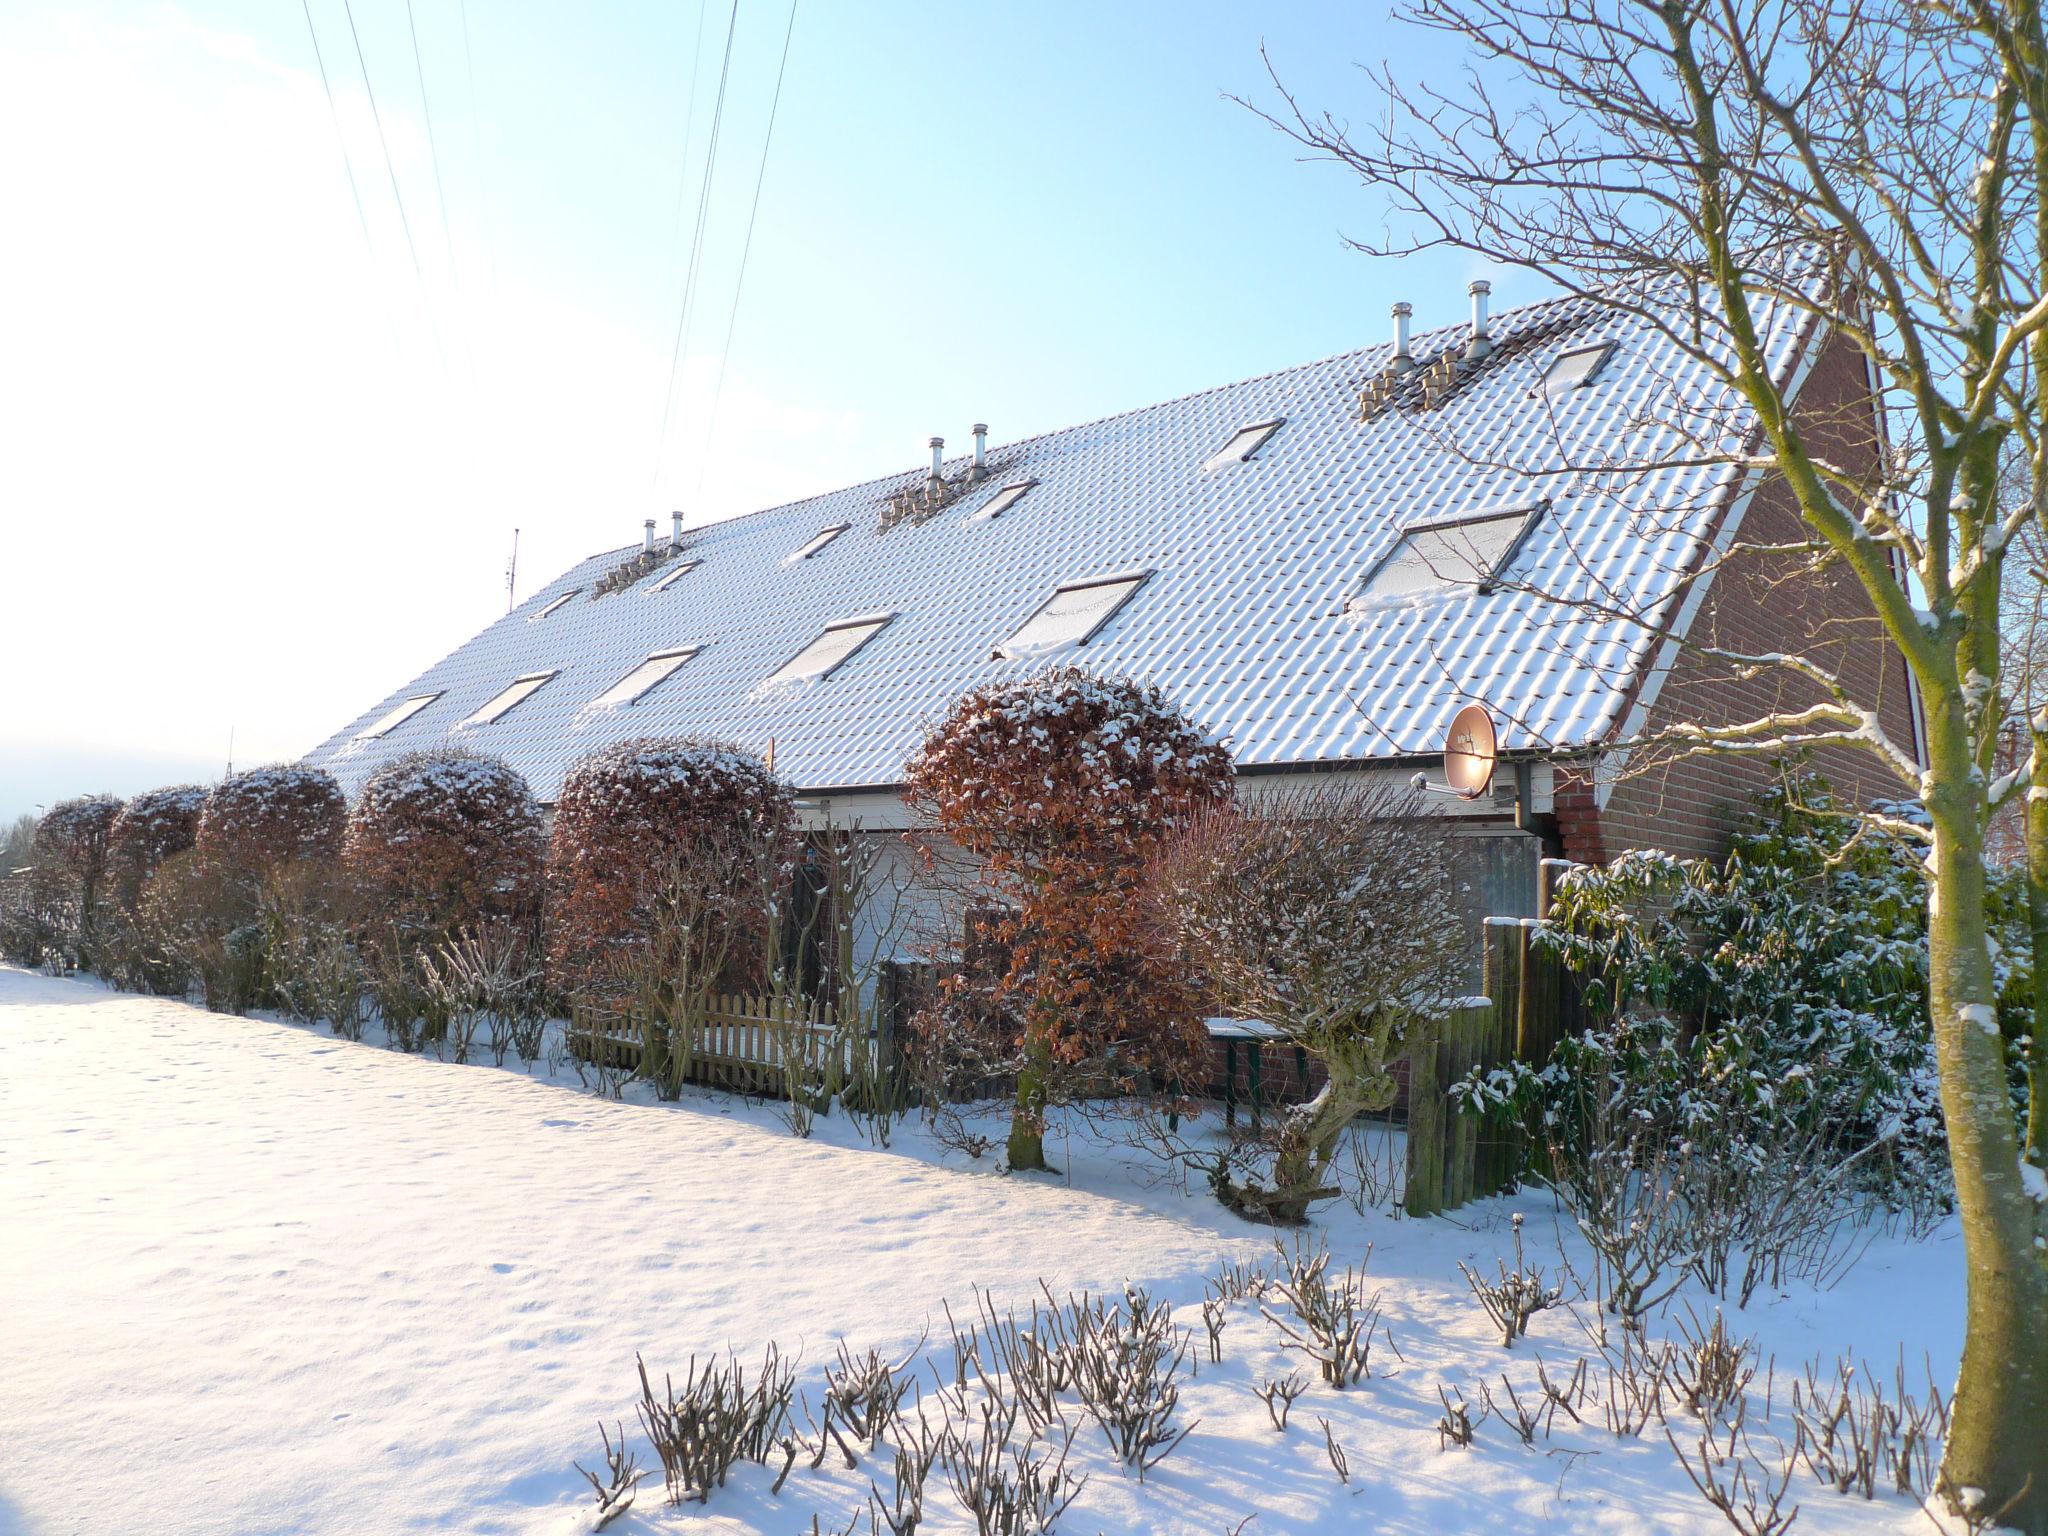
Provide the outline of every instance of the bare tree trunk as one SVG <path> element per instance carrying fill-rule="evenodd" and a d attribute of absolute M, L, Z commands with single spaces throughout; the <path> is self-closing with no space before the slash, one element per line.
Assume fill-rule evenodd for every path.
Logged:
<path fill-rule="evenodd" d="M 1944 1109 L 1969 1269 L 1965 1345 L 1942 1472 L 1944 1490 L 1963 1508 L 1981 1507 L 1996 1524 L 2038 1536 L 2048 1533 L 2048 1249 L 2042 1248 L 2043 1207 L 2028 1194 L 2012 1119 L 1995 1008 L 1996 984 L 1987 932 L 1980 801 L 1958 695 L 1929 691 L 1931 816 L 1934 829 L 1929 931 L 1930 1000 Z"/>
<path fill-rule="evenodd" d="M 1047 1081 L 1051 1067 L 1049 1051 L 1036 1035 L 1026 1041 L 1023 1063 L 1020 1068 L 1007 1151 L 1008 1166 L 1013 1171 L 1054 1171 L 1046 1160 L 1043 1141 L 1047 1098 Z"/>

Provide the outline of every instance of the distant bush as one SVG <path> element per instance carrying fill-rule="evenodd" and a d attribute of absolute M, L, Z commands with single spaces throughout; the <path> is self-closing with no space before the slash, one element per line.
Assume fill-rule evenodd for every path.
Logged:
<path fill-rule="evenodd" d="M 100 901 L 106 870 L 109 832 L 123 804 L 111 795 L 90 795 L 60 802 L 48 811 L 37 826 L 32 855 L 45 889 L 58 898 L 52 909 L 63 914 L 57 920 L 60 932 L 58 940 L 69 965 L 90 967 L 95 963 Z"/>
<path fill-rule="evenodd" d="M 555 985 L 568 993 L 619 991 L 621 970 L 651 949 L 650 935 L 677 936 L 678 924 L 664 917 L 671 909 L 686 907 L 699 938 L 715 931 L 715 966 L 729 991 L 764 983 L 781 889 L 792 866 L 795 835 L 793 793 L 757 757 L 731 744 L 687 738 L 632 740 L 596 751 L 573 765 L 558 796 L 547 854 L 548 957 Z"/>
<path fill-rule="evenodd" d="M 189 984 L 189 967 L 145 933 L 140 922 L 140 904 L 146 884 L 165 861 L 194 847 L 199 817 L 208 793 L 205 786 L 187 785 L 149 791 L 130 799 L 115 819 L 108 835 L 107 868 L 108 895 L 101 916 L 98 954 L 100 974 L 112 984 L 130 990 L 180 996 Z"/>

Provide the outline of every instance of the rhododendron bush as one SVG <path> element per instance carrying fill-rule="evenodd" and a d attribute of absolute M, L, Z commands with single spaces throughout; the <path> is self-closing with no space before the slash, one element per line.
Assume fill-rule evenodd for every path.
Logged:
<path fill-rule="evenodd" d="M 572 766 L 558 796 L 547 855 L 548 956 L 555 983 L 569 993 L 615 994 L 658 937 L 675 937 L 676 913 L 688 913 L 691 952 L 719 973 L 710 982 L 726 990 L 744 990 L 764 983 L 780 893 L 794 864 L 794 795 L 757 757 L 734 745 L 688 738 L 632 740 L 600 749 Z"/>
<path fill-rule="evenodd" d="M 964 903 L 977 912 L 972 950 L 919 1021 L 927 1043 L 945 1047 L 979 1035 L 983 1060 L 997 1061 L 988 1044 L 1005 1047 L 1010 1060 L 996 1062 L 1019 1080 L 1008 1157 L 1013 1168 L 1042 1168 L 1045 1115 L 1066 1084 L 1111 1073 L 1178 1083 L 1203 1055 L 1198 998 L 1173 965 L 1162 962 L 1139 900 L 1146 862 L 1173 829 L 1232 794 L 1230 755 L 1169 704 L 1157 688 L 1058 667 L 1033 677 L 988 685 L 963 697 L 907 764 L 906 799 L 975 864 Z"/>

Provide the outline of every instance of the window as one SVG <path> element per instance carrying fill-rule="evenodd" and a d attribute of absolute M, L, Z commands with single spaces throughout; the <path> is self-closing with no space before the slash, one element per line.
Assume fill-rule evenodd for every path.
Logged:
<path fill-rule="evenodd" d="M 472 714 L 460 722 L 458 728 L 490 724 L 501 718 L 542 687 L 556 675 L 554 670 L 523 675 L 516 679 Z"/>
<path fill-rule="evenodd" d="M 1409 525 L 1394 549 L 1369 573 L 1355 600 L 1401 595 L 1449 585 L 1490 586 L 1542 509 L 1542 504 L 1462 518 Z"/>
<path fill-rule="evenodd" d="M 1034 479 L 1003 486 L 982 508 L 970 516 L 969 521 L 989 521 L 1000 517 L 1018 502 L 1037 483 Z"/>
<path fill-rule="evenodd" d="M 825 678 L 841 666 L 893 620 L 895 614 L 881 614 L 836 622 L 830 626 L 767 679 L 771 683 Z"/>
<path fill-rule="evenodd" d="M 850 525 L 842 523 L 827 527 L 819 532 L 789 556 L 786 563 L 794 563 L 810 558 L 819 552 L 847 530 Z"/>
<path fill-rule="evenodd" d="M 1544 376 L 1542 387 L 1545 394 L 1555 397 L 1589 385 L 1597 378 L 1614 350 L 1614 342 L 1602 342 L 1591 346 L 1566 351 L 1555 358 Z"/>
<path fill-rule="evenodd" d="M 572 600 L 581 589 L 571 589 L 550 601 L 533 615 L 530 622 L 536 622 L 549 616 Z"/>
<path fill-rule="evenodd" d="M 439 691 L 409 698 L 357 734 L 357 741 L 383 737 L 418 713 L 441 696 Z"/>
<path fill-rule="evenodd" d="M 623 705 L 636 703 L 697 654 L 702 647 L 687 646 L 651 654 L 593 702 L 597 706 Z"/>
<path fill-rule="evenodd" d="M 1102 628 L 1149 577 L 1149 571 L 1068 584 L 1059 588 L 1003 645 L 1000 653 L 1010 655 L 1068 644 L 1084 644 Z"/>
<path fill-rule="evenodd" d="M 702 562 L 698 559 L 691 559 L 682 562 L 677 566 L 661 576 L 651 583 L 648 589 L 650 594 L 664 591 L 682 577 L 698 567 Z"/>
<path fill-rule="evenodd" d="M 1275 434 L 1283 423 L 1283 419 L 1277 418 L 1241 427 L 1226 445 L 1203 465 L 1205 471 L 1212 472 L 1249 459 Z"/>

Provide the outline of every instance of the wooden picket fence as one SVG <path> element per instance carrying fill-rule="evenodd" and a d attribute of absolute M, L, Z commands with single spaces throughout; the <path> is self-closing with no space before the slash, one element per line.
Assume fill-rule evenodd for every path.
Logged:
<path fill-rule="evenodd" d="M 851 1048 L 838 1031 L 831 1009 L 824 1001 L 787 994 L 754 996 L 723 994 L 713 997 L 679 1044 L 685 1079 L 710 1085 L 756 1091 L 782 1091 L 792 1065 L 809 1074 L 820 1070 L 830 1050 Z M 572 1009 L 567 1048 L 581 1059 L 621 1067 L 636 1066 L 646 1043 L 641 1022 L 623 1011 L 599 1005 L 578 1003 Z"/>
<path fill-rule="evenodd" d="M 1404 1208 L 1410 1216 L 1438 1214 L 1516 1186 L 1527 1151 L 1512 1133 L 1500 1131 L 1458 1106 L 1449 1091 L 1474 1068 L 1490 1069 L 1514 1061 L 1542 1064 L 1558 1042 L 1587 1023 L 1575 983 L 1555 955 L 1531 943 L 1534 924 L 1526 919 L 1490 918 L 1485 923 L 1485 994 L 1428 1029 L 1410 1047 L 1408 1085 L 1408 1173 Z"/>

